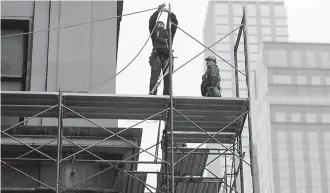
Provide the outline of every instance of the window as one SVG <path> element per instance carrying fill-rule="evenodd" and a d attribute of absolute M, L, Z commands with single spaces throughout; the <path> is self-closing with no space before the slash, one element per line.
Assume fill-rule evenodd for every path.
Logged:
<path fill-rule="evenodd" d="M 260 8 L 261 16 L 264 17 L 269 17 L 270 15 L 270 10 L 268 5 L 261 5 Z"/>
<path fill-rule="evenodd" d="M 220 52 L 218 55 L 222 58 L 229 61 L 231 60 L 231 53 L 225 52 Z M 217 60 L 221 61 L 222 60 L 218 57 L 217 56 Z"/>
<path fill-rule="evenodd" d="M 222 60 L 220 58 L 218 64 L 219 62 L 219 69 L 222 70 L 231 71 L 232 69 L 232 67 L 228 64 Z M 227 62 L 231 64 L 229 60 L 226 60 Z"/>
<path fill-rule="evenodd" d="M 329 85 L 330 85 L 330 76 L 328 77 L 326 77 L 326 84 Z"/>
<path fill-rule="evenodd" d="M 13 91 L 17 91 L 26 90 L 27 64 L 28 39 L 28 35 L 16 35 L 18 36 L 5 37 L 1 38 L 1 90 Z M 1 19 L 1 35 L 3 36 L 27 32 L 29 31 L 29 21 L 25 20 L 17 20 Z M 12 125 L 24 120 L 23 118 L 9 117 L 1 117 L 2 125 Z"/>
<path fill-rule="evenodd" d="M 231 71 L 220 71 L 221 80 L 232 80 L 232 75 Z"/>
<path fill-rule="evenodd" d="M 249 52 L 256 53 L 260 52 L 259 51 L 259 45 L 257 44 L 249 44 L 248 46 Z M 256 60 L 254 59 L 250 58 L 252 59 L 250 60 Z"/>
<path fill-rule="evenodd" d="M 315 123 L 316 121 L 316 114 L 307 113 L 307 122 L 311 123 Z"/>
<path fill-rule="evenodd" d="M 269 18 L 261 18 L 261 24 L 265 26 L 270 26 L 271 25 L 270 20 Z"/>
<path fill-rule="evenodd" d="M 255 27 L 256 23 L 256 17 L 248 17 L 247 20 L 247 26 L 249 26 L 254 25 Z"/>
<path fill-rule="evenodd" d="M 230 30 L 228 25 L 216 25 L 216 31 L 222 33 L 220 34 L 224 34 L 227 35 L 230 31 Z"/>
<path fill-rule="evenodd" d="M 301 119 L 300 114 L 301 113 L 291 113 L 291 121 L 294 122 L 300 122 Z"/>
<path fill-rule="evenodd" d="M 287 53 L 285 51 L 281 50 L 270 50 L 268 51 L 269 59 L 269 63 L 274 65 L 277 66 L 286 66 L 287 60 L 286 55 Z"/>
<path fill-rule="evenodd" d="M 288 31 L 287 27 L 277 27 L 276 30 L 276 35 L 288 35 Z"/>
<path fill-rule="evenodd" d="M 26 90 L 26 81 L 27 59 L 27 49 L 28 35 L 19 35 L 17 36 L 5 37 L 1 38 L 1 82 L 2 90 L 15 90 L 19 91 L 22 90 Z M 29 32 L 29 22 L 22 20 L 15 20 L 1 19 L 1 32 L 2 36 L 10 35 L 20 33 Z"/>
<path fill-rule="evenodd" d="M 330 123 L 330 114 L 323 114 L 322 117 L 322 122 L 325 123 Z"/>
<path fill-rule="evenodd" d="M 275 8 L 275 16 L 278 17 L 286 17 L 285 7 L 282 5 L 276 5 Z"/>
<path fill-rule="evenodd" d="M 248 16 L 256 16 L 256 8 L 255 4 L 248 4 L 247 7 L 247 12 Z"/>
<path fill-rule="evenodd" d="M 232 81 L 223 81 L 220 83 L 222 88 L 231 89 L 232 87 Z"/>
<path fill-rule="evenodd" d="M 301 52 L 297 50 L 293 50 L 295 51 L 292 51 L 292 64 L 293 62 L 292 66 L 296 66 L 297 67 L 302 65 L 301 54 Z"/>
<path fill-rule="evenodd" d="M 256 35 L 257 33 L 257 28 L 253 26 L 248 26 L 247 33 L 252 35 Z"/>
<path fill-rule="evenodd" d="M 260 54 L 259 53 L 257 54 L 249 54 L 249 59 L 251 60 L 250 63 L 250 64 L 254 62 L 251 61 L 255 61 L 259 60 Z M 259 48 L 257 48 L 258 53 L 259 52 Z"/>
<path fill-rule="evenodd" d="M 242 16 L 243 12 L 243 8 L 241 4 L 233 4 L 233 12 L 235 16 Z"/>
<path fill-rule="evenodd" d="M 307 83 L 307 79 L 306 76 L 297 76 L 297 83 L 300 84 L 306 84 Z"/>
<path fill-rule="evenodd" d="M 256 100 L 258 97 L 258 93 L 257 82 L 257 78 L 256 71 L 252 71 L 254 80 L 254 95 Z"/>
<path fill-rule="evenodd" d="M 258 41 L 258 39 L 256 35 L 249 35 L 248 38 L 248 42 L 251 43 L 257 43 Z"/>
<path fill-rule="evenodd" d="M 232 97 L 233 95 L 233 93 L 231 89 L 227 90 L 223 89 L 221 95 L 224 97 Z"/>
<path fill-rule="evenodd" d="M 226 17 L 220 16 L 216 18 L 216 22 L 219 24 L 223 24 L 228 25 L 229 21 L 228 23 L 228 18 L 230 17 Z"/>
<path fill-rule="evenodd" d="M 274 75 L 273 78 L 273 83 L 276 84 L 291 84 L 291 76 L 278 75 Z"/>
<path fill-rule="evenodd" d="M 262 27 L 262 34 L 265 35 L 271 35 L 271 28 L 269 27 Z"/>
<path fill-rule="evenodd" d="M 322 65 L 320 66 L 327 68 L 329 68 L 330 62 L 330 52 L 325 51 L 321 51 L 320 53 L 321 63 Z"/>
<path fill-rule="evenodd" d="M 321 77 L 317 76 L 312 76 L 312 84 L 315 85 L 320 85 L 321 83 Z"/>
<path fill-rule="evenodd" d="M 231 50 L 231 45 L 229 44 L 218 44 L 217 47 L 217 51 L 221 52 L 219 53 L 226 52 L 227 52 Z"/>
<path fill-rule="evenodd" d="M 262 38 L 263 41 L 272 41 L 272 36 L 268 35 L 263 35 Z"/>
<path fill-rule="evenodd" d="M 242 20 L 242 17 L 234 17 L 234 24 L 236 29 L 236 26 L 240 25 Z"/>
<path fill-rule="evenodd" d="M 310 67 L 316 67 L 316 56 L 314 51 L 306 51 L 307 61 L 307 66 Z"/>
<path fill-rule="evenodd" d="M 277 35 L 276 37 L 276 41 L 288 41 L 288 37 L 286 36 L 281 36 Z"/>
<path fill-rule="evenodd" d="M 279 113 L 277 112 L 275 116 L 276 118 L 274 119 L 278 122 L 285 122 L 285 113 Z"/>
<path fill-rule="evenodd" d="M 218 15 L 228 15 L 228 9 L 229 11 L 228 4 L 222 3 L 218 3 L 220 4 L 216 4 L 215 7 L 215 12 L 218 13 L 220 14 Z"/>
<path fill-rule="evenodd" d="M 286 27 L 287 25 L 287 19 L 283 18 L 276 18 L 275 21 L 275 25 L 278 26 L 282 26 Z"/>
<path fill-rule="evenodd" d="M 215 40 L 220 40 L 221 38 L 221 42 L 219 43 L 229 43 L 230 42 L 230 38 L 227 36 L 228 37 L 224 37 L 228 34 L 222 33 L 217 33 L 217 39 Z"/>
<path fill-rule="evenodd" d="M 247 85 L 245 81 L 239 81 L 239 88 L 245 90 L 247 90 Z"/>

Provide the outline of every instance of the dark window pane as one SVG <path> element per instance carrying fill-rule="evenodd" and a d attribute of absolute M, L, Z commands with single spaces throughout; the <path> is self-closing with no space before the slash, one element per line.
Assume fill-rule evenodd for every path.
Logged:
<path fill-rule="evenodd" d="M 20 91 L 22 86 L 22 83 L 19 81 L 1 81 L 1 90 L 8 91 Z M 9 117 L 1 116 L 1 125 L 6 125 L 10 126 L 15 124 L 19 122 L 19 118 L 17 117 Z"/>
<path fill-rule="evenodd" d="M 5 37 L 1 38 L 1 74 L 3 75 L 22 76 L 23 59 L 24 39 L 22 35 L 17 35 L 19 36 Z M 21 30 L 1 30 L 1 36 L 9 35 L 19 33 L 23 33 L 23 31 Z"/>
<path fill-rule="evenodd" d="M 19 81 L 1 81 L 1 90 L 8 91 L 21 91 L 22 87 L 22 83 Z"/>
<path fill-rule="evenodd" d="M 17 117 L 11 117 L 1 116 L 1 125 L 6 126 L 11 126 L 16 124 L 19 123 L 19 118 Z"/>

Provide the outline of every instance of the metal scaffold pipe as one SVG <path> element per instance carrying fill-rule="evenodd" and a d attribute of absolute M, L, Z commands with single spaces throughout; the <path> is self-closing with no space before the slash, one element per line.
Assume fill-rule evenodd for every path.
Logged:
<path fill-rule="evenodd" d="M 169 84 L 170 94 L 170 114 L 169 112 L 170 117 L 170 121 L 171 141 L 171 185 L 171 192 L 173 193 L 175 192 L 174 176 L 174 166 L 175 162 L 174 157 L 174 144 L 173 125 L 173 115 L 174 111 L 173 96 L 173 65 L 172 46 L 172 40 L 171 27 L 172 23 L 171 18 L 171 4 L 169 3 L 168 21 L 169 27 L 168 29 L 169 31 L 169 74 L 170 86 Z"/>
<path fill-rule="evenodd" d="M 61 89 L 59 89 L 58 104 L 58 129 L 57 146 L 57 155 L 56 166 L 57 164 L 56 171 L 56 193 L 60 193 L 61 191 L 61 185 L 60 172 L 62 149 L 62 120 L 63 116 L 62 115 L 62 94 Z"/>

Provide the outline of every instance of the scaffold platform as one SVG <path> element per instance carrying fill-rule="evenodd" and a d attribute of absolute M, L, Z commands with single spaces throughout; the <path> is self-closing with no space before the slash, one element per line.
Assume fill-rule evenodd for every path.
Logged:
<path fill-rule="evenodd" d="M 63 93 L 63 105 L 76 112 L 88 119 L 116 119 L 139 120 L 149 119 L 150 120 L 161 120 L 165 121 L 166 115 L 165 111 L 169 106 L 169 97 L 165 96 L 138 96 L 103 94 L 67 93 Z M 174 114 L 174 131 L 177 132 L 176 137 L 181 138 L 181 133 L 194 132 L 193 137 L 198 136 L 199 129 L 184 117 L 177 112 L 180 112 L 207 132 L 216 132 L 229 124 L 222 132 L 233 133 L 241 131 L 242 125 L 239 121 L 231 124 L 236 118 L 243 114 L 247 111 L 248 100 L 243 98 L 241 99 L 234 98 L 192 97 L 174 97 L 174 108 L 177 110 Z M 53 108 L 37 117 L 50 117 L 57 118 L 57 113 L 58 93 L 54 92 L 10 91 L 2 91 L 1 96 L 1 106 L 2 116 L 31 117 L 50 108 Z M 79 115 L 67 109 L 63 109 L 63 114 L 65 118 L 81 118 Z M 226 133 L 223 137 L 228 138 Z M 241 117 L 242 121 L 246 115 Z"/>

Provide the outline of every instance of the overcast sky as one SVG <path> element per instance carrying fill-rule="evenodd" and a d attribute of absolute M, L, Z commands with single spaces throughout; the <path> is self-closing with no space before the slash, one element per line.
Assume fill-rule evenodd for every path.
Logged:
<path fill-rule="evenodd" d="M 289 33 L 289 41 L 330 43 L 330 29 L 329 22 L 330 14 L 329 10 L 330 4 L 330 0 L 285 0 L 285 3 L 288 17 Z M 124 0 L 124 13 L 128 13 L 155 7 L 162 3 L 171 3 L 172 10 L 177 16 L 179 22 L 179 26 L 185 30 L 200 41 L 203 42 L 203 30 L 208 0 L 175 0 L 170 1 L 152 0 Z M 148 25 L 149 17 L 154 12 L 148 12 L 137 15 L 124 17 L 121 23 L 118 58 L 118 63 L 117 72 L 126 66 L 141 48 L 149 36 Z M 145 95 L 148 93 L 150 73 L 150 68 L 148 60 L 152 47 L 150 40 L 148 44 L 135 61 L 121 74 L 117 77 L 117 94 L 137 94 Z M 200 85 L 204 64 L 203 55 L 202 55 L 174 74 L 174 95 L 179 96 L 200 96 Z M 174 39 L 173 49 L 175 50 L 174 55 L 178 57 L 174 63 L 175 69 L 203 50 L 205 49 L 178 29 Z M 144 129 L 142 147 L 146 148 L 156 143 L 157 127 L 158 123 L 148 123 L 137 126 Z M 139 165 L 139 170 L 150 171 L 156 168 L 149 165 Z M 124 127 L 131 126 L 134 122 L 124 121 L 120 121 L 119 126 Z M 147 183 L 156 184 L 155 178 L 149 175 Z M 141 157 L 142 160 L 153 160 L 151 156 L 144 154 Z M 162 94 L 162 85 L 158 91 L 158 95 Z M 161 19 L 166 22 L 166 13 Z M 154 148 L 149 152 L 154 153 Z"/>

